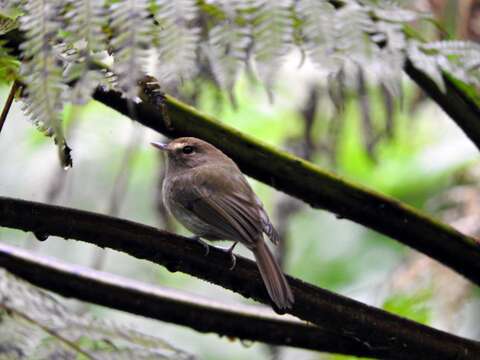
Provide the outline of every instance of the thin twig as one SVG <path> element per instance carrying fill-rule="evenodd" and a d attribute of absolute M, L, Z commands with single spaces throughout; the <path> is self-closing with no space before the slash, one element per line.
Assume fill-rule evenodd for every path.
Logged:
<path fill-rule="evenodd" d="M 9 112 L 17 91 L 20 86 L 19 82 L 15 80 L 12 85 L 9 94 L 2 110 L 2 112 L 0 116 L 0 134 L 1 132 Z"/>

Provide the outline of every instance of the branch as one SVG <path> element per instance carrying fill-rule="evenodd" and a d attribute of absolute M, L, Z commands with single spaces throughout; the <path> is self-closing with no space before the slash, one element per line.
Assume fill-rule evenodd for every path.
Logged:
<path fill-rule="evenodd" d="M 54 259 L 32 254 L 24 250 L 0 243 L 0 264 L 10 272 L 34 284 L 67 297 L 73 297 L 81 300 L 151 318 L 182 325 L 204 333 L 213 332 L 225 336 L 326 352 L 363 354 L 361 356 L 368 356 L 373 354 L 357 341 L 344 336 L 339 336 L 327 330 L 304 323 L 293 317 L 280 316 L 263 307 L 242 305 L 231 305 L 196 297 L 171 289 L 156 287 L 110 274 L 64 263 Z"/>
<path fill-rule="evenodd" d="M 37 233 L 84 241 L 125 252 L 140 259 L 145 259 L 162 265 L 171 271 L 181 271 L 232 290 L 242 295 L 268 304 L 270 300 L 254 262 L 238 256 L 235 271 L 227 271 L 231 258 L 222 250 L 212 248 L 207 258 L 204 254 L 204 246 L 190 239 L 129 221 L 78 210 L 31 202 L 0 197 L 0 226 L 20 229 Z M 424 326 L 305 283 L 291 277 L 287 277 L 295 296 L 296 302 L 289 312 L 302 319 L 315 324 L 337 336 L 358 342 L 363 354 L 368 353 L 374 357 L 394 359 L 451 359 L 471 359 L 480 357 L 480 343 L 462 338 Z M 27 277 L 29 266 L 16 266 L 8 268 L 21 276 Z M 44 275 L 38 271 L 31 274 L 31 278 L 41 282 Z M 0 265 L 9 266 L 4 256 L 0 256 Z M 121 302 L 125 300 L 114 297 L 114 301 Z M 89 288 L 87 283 L 82 289 Z M 347 350 L 353 354 L 353 348 Z"/>
<path fill-rule="evenodd" d="M 315 208 L 322 208 L 334 213 L 340 218 L 347 218 L 391 237 L 433 258 L 457 271 L 475 283 L 480 285 L 480 248 L 474 238 L 462 234 L 451 227 L 431 218 L 415 209 L 394 199 L 353 184 L 323 170 L 311 163 L 267 145 L 220 122 L 167 95 L 166 100 L 172 127 L 168 130 L 164 123 L 161 111 L 147 103 L 135 104 L 135 110 L 140 123 L 170 137 L 191 136 L 202 138 L 218 147 L 234 159 L 245 173 L 288 194 L 303 200 Z M 94 95 L 95 99 L 127 116 L 130 112 L 126 102 L 119 93 L 97 89 Z"/>
<path fill-rule="evenodd" d="M 449 77 L 443 76 L 447 91 L 443 92 L 438 87 L 426 74 L 415 68 L 409 60 L 407 60 L 404 69 L 410 78 L 419 85 L 421 89 L 439 105 L 457 124 L 474 144 L 480 149 L 480 109 L 473 99 L 469 98 L 469 96 L 456 85 L 452 81 Z"/>
<path fill-rule="evenodd" d="M 195 136 L 206 140 L 217 146 L 234 159 L 245 173 L 288 194 L 303 200 L 316 208 L 323 208 L 336 214 L 340 218 L 347 218 L 393 238 L 433 258 L 463 275 L 478 285 L 480 281 L 480 248 L 474 239 L 463 234 L 394 199 L 353 184 L 331 174 L 308 162 L 262 143 L 171 97 L 167 96 L 166 102 L 170 115 L 167 122 L 164 118 L 165 111 L 146 103 L 134 104 L 123 99 L 119 93 L 98 88 L 93 95 L 95 99 L 131 118 L 132 111 L 139 116 L 134 119 L 146 126 L 171 137 L 184 136 Z M 405 71 L 438 102 L 467 133 L 472 139 L 478 139 L 480 144 L 480 124 L 478 124 L 478 107 L 457 85 L 446 79 L 447 94 L 451 94 L 452 98 L 443 95 L 428 77 L 417 70 L 407 61 Z M 24 35 L 15 29 L 0 38 L 7 41 L 6 46 L 17 56 Z M 332 4 L 337 7 L 342 6 L 343 2 L 331 0 Z"/>

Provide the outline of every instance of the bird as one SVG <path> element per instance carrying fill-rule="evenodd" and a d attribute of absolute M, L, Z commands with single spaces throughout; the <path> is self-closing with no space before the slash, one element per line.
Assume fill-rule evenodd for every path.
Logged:
<path fill-rule="evenodd" d="M 286 310 L 291 308 L 294 302 L 294 295 L 278 263 L 264 240 L 264 233 L 276 246 L 280 241 L 278 233 L 272 224 L 261 202 L 234 161 L 220 150 L 208 142 L 192 137 L 181 137 L 167 143 L 155 142 L 150 143 L 167 154 L 166 171 L 162 186 L 163 202 L 169 213 L 194 234 L 194 239 L 206 244 L 200 239 L 213 240 L 231 240 L 233 244 L 227 251 L 232 257 L 233 268 L 235 264 L 234 249 L 237 243 L 241 243 L 252 252 L 269 296 L 278 309 Z"/>

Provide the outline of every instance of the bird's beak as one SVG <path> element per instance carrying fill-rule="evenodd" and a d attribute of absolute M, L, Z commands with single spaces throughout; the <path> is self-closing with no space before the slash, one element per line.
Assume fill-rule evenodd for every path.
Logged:
<path fill-rule="evenodd" d="M 167 144 L 159 142 L 151 142 L 151 145 L 163 151 L 166 151 L 167 149 Z"/>

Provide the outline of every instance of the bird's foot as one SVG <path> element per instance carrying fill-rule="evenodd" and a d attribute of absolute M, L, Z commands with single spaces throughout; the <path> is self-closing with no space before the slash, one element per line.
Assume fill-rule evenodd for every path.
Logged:
<path fill-rule="evenodd" d="M 234 244 L 228 248 L 219 248 L 222 250 L 226 252 L 231 258 L 231 265 L 229 269 L 229 270 L 233 270 L 235 268 L 236 264 L 236 258 L 234 254 L 233 255 L 233 251 L 238 242 L 234 242 Z"/>
<path fill-rule="evenodd" d="M 200 236 L 193 236 L 189 239 L 195 240 L 194 241 L 199 243 L 199 244 L 203 245 L 205 249 L 205 253 L 204 256 L 207 256 L 209 254 L 210 250 L 210 245 L 206 242 L 203 240 L 202 240 Z"/>

